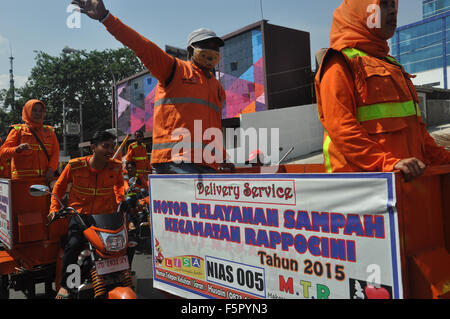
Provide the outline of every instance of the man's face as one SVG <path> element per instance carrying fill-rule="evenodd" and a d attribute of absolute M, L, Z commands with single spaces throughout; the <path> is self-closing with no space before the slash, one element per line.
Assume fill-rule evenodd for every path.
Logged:
<path fill-rule="evenodd" d="M 188 49 L 189 53 L 191 57 L 191 61 L 195 63 L 198 66 L 210 70 L 214 69 L 215 65 L 219 63 L 220 59 L 220 46 L 216 39 L 209 39 L 199 42 L 193 43 Z M 205 51 L 195 52 L 194 48 L 201 50 L 209 50 L 217 52 L 213 53 Z"/>
<path fill-rule="evenodd" d="M 137 131 L 135 134 L 136 141 L 139 143 L 142 143 L 143 141 L 143 135 L 140 131 L 139 134 Z"/>
<path fill-rule="evenodd" d="M 398 9 L 396 0 L 380 0 L 381 22 L 381 28 L 376 29 L 378 34 L 383 40 L 387 40 L 391 38 L 395 33 L 397 26 L 397 21 Z"/>
<path fill-rule="evenodd" d="M 96 145 L 91 145 L 94 156 L 104 161 L 106 161 L 110 159 L 114 154 L 114 141 L 115 140 L 111 139 L 106 141 L 100 142 Z"/>

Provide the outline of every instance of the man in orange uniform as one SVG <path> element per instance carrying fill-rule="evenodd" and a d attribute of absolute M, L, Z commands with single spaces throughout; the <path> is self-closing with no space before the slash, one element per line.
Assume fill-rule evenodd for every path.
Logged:
<path fill-rule="evenodd" d="M 430 165 L 440 165 L 450 163 L 450 153 L 437 145 L 425 128 L 418 105 L 418 96 L 411 77 L 395 59 L 388 55 L 389 49 L 387 41 L 394 35 L 397 22 L 398 4 L 397 0 L 345 0 L 335 12 L 331 32 L 331 49 L 326 52 L 316 78 L 316 89 L 320 119 L 325 129 L 324 148 L 324 159 L 328 172 L 389 171 L 400 170 L 408 182 L 423 174 L 426 167 Z"/>
<path fill-rule="evenodd" d="M 47 125 L 43 125 L 45 111 L 45 107 L 44 103 L 38 100 L 30 100 L 25 105 L 22 112 L 22 118 L 25 123 L 13 125 L 11 130 L 6 140 L 0 149 L 0 157 L 4 160 L 11 159 L 11 171 L 12 179 L 19 179 L 42 178 L 48 184 L 52 179 L 57 168 L 59 160 L 59 144 L 53 128 Z"/>
<path fill-rule="evenodd" d="M 58 198 L 62 198 L 66 190 L 69 183 L 73 184 L 69 193 L 69 199 L 68 206 L 73 207 L 84 219 L 86 215 L 103 214 L 109 214 L 117 211 L 118 204 L 124 200 L 124 184 L 122 172 L 122 162 L 112 159 L 114 152 L 114 142 L 115 136 L 108 132 L 102 131 L 95 134 L 91 143 L 92 156 L 83 157 L 71 160 L 63 171 L 55 185 L 53 192 Z M 64 249 L 64 255 L 62 263 L 62 274 L 60 283 L 61 287 L 57 299 L 68 298 L 67 281 L 69 273 L 66 272 L 67 266 L 76 262 L 77 257 L 83 246 L 84 238 L 82 231 L 76 221 L 69 221 L 68 241 Z M 54 196 L 52 198 L 49 218 L 52 219 L 55 213 L 61 208 L 59 203 Z"/>
<path fill-rule="evenodd" d="M 213 31 L 206 29 L 200 29 L 192 32 L 188 38 L 188 51 L 191 61 L 182 61 L 171 56 L 127 26 L 111 14 L 106 9 L 102 0 L 93 0 L 89 1 L 77 0 L 71 2 L 81 8 L 81 12 L 86 14 L 93 19 L 101 21 L 115 38 L 133 50 L 147 68 L 159 81 L 155 100 L 154 113 L 153 142 L 151 164 L 156 173 L 215 173 L 218 168 L 227 169 L 232 169 L 232 165 L 223 163 L 226 156 L 221 136 L 221 123 L 222 107 L 225 101 L 225 91 L 214 75 L 214 69 L 220 61 L 220 47 L 225 44 Z M 211 132 L 215 128 L 213 138 L 207 138 Z"/>
<path fill-rule="evenodd" d="M 146 145 L 143 141 L 145 137 L 141 131 L 136 131 L 135 134 L 136 142 L 129 145 L 127 153 L 125 157 L 126 162 L 134 162 L 136 165 L 136 171 L 139 176 L 143 179 L 147 180 L 148 173 L 151 169 L 147 154 L 147 150 Z"/>

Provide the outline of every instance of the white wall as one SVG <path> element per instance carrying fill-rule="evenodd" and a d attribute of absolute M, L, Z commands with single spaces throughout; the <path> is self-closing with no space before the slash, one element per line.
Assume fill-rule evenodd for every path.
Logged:
<path fill-rule="evenodd" d="M 259 135 L 259 145 L 253 145 L 260 149 L 264 149 L 264 141 L 267 141 L 266 155 L 270 157 L 270 162 L 273 164 L 283 157 L 293 145 L 294 149 L 286 159 L 287 160 L 293 159 L 318 151 L 322 150 L 323 136 L 324 130 L 319 120 L 318 116 L 317 105 L 314 104 L 253 113 L 249 114 L 243 114 L 241 117 L 241 128 L 245 133 L 255 129 L 258 133 L 266 129 L 267 133 L 267 137 Z M 239 163 L 238 158 L 248 158 L 249 152 L 255 148 L 249 145 L 249 140 L 244 140 L 246 136 L 238 136 L 239 141 L 237 149 L 227 148 L 227 152 L 235 163 Z M 283 149 L 276 154 L 271 154 L 272 148 L 278 145 Z M 276 135 L 277 128 L 279 131 L 279 138 Z M 229 135 L 227 139 L 229 142 Z"/>
<path fill-rule="evenodd" d="M 435 69 L 427 71 L 416 73 L 416 78 L 412 79 L 414 85 L 426 85 L 437 82 L 441 82 L 439 83 L 441 84 L 433 87 L 440 88 L 444 88 L 444 77 L 443 70 L 444 69 L 440 68 L 439 69 Z M 448 74 L 450 77 L 450 68 L 448 68 Z"/>

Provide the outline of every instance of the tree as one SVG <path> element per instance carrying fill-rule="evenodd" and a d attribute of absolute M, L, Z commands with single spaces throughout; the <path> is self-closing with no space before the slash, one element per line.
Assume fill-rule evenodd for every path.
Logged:
<path fill-rule="evenodd" d="M 17 103 L 12 104 L 12 99 L 9 97 L 11 96 L 9 90 L 3 89 L 0 92 L 0 102 L 1 106 L 0 111 L 0 137 L 4 142 L 9 132 L 9 128 L 11 124 L 17 122 L 17 117 L 20 121 L 20 117 L 18 117 L 19 111 L 15 107 Z"/>
<path fill-rule="evenodd" d="M 0 111 L 0 123 L 4 125 L 5 121 L 10 121 L 8 125 L 21 121 L 21 110 L 26 101 L 30 99 L 41 99 L 46 105 L 46 113 L 45 124 L 54 126 L 58 136 L 62 142 L 63 110 L 65 104 L 67 122 L 79 123 L 79 98 L 83 104 L 83 134 L 85 139 L 89 139 L 96 130 L 112 128 L 112 95 L 113 79 L 112 72 L 117 81 L 131 76 L 144 70 L 144 66 L 131 50 L 126 47 L 115 50 L 93 51 L 89 52 L 79 51 L 71 54 L 63 53 L 59 56 L 52 56 L 42 51 L 36 52 L 36 64 L 33 68 L 30 76 L 24 87 L 16 89 L 16 102 L 10 111 Z M 68 147 L 71 154 L 77 155 L 79 136 L 68 137 Z M 0 93 L 0 101 L 5 100 L 6 93 Z M 3 112 L 6 114 L 2 120 Z M 5 135 L 4 130 L 0 134 Z"/>

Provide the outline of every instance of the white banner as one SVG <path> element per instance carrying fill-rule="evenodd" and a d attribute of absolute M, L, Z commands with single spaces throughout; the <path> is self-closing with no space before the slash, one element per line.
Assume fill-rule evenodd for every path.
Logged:
<path fill-rule="evenodd" d="M 362 299 L 403 298 L 394 174 L 375 174 L 292 174 L 256 175 L 149 175 L 150 187 L 150 202 L 152 223 L 154 280 L 155 287 L 188 298 L 194 297 L 215 298 L 267 298 Z"/>
<path fill-rule="evenodd" d="M 0 179 L 0 242 L 8 249 L 12 249 L 12 231 L 11 212 L 10 205 L 11 201 L 10 192 L 10 180 L 6 179 Z"/>

